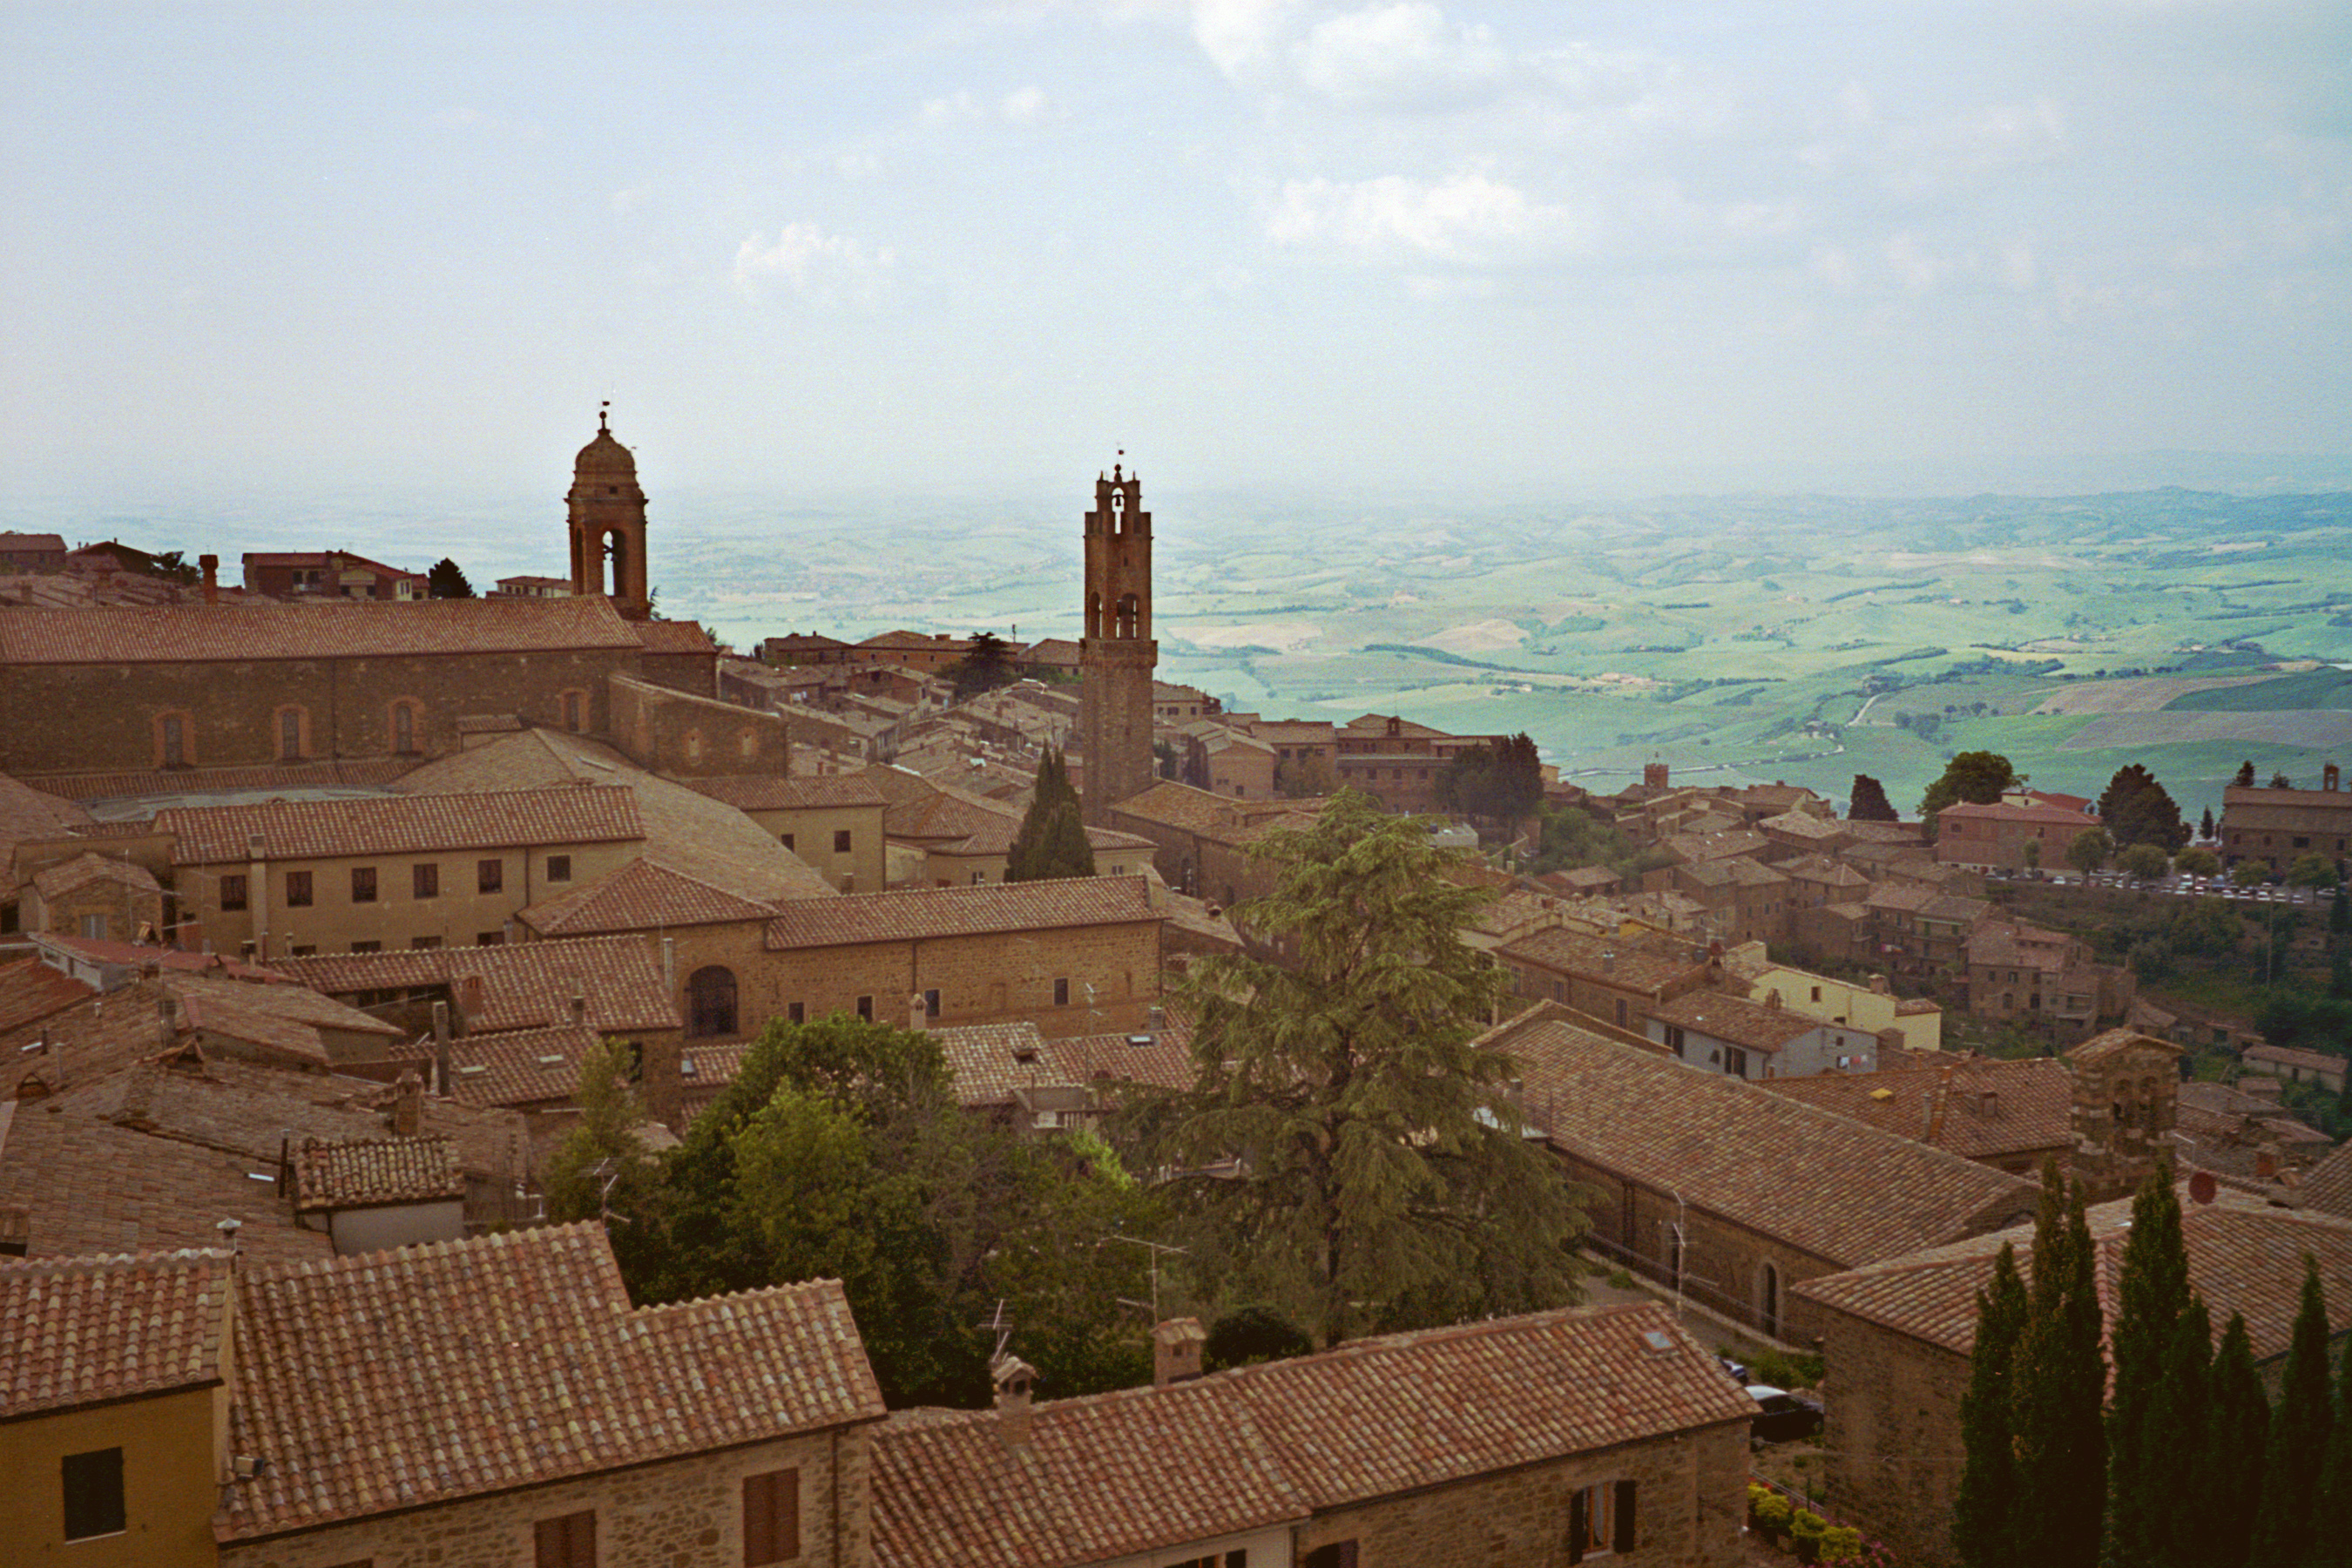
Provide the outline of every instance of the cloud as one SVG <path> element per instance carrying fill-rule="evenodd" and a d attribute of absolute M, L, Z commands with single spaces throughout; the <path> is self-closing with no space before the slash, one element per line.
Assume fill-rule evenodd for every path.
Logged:
<path fill-rule="evenodd" d="M 1287 182 L 1265 218 L 1265 232 L 1274 242 L 1288 247 L 1324 248 L 1374 260 L 1438 260 L 1470 266 L 1493 264 L 1578 249 L 1581 239 L 1567 208 L 1533 202 L 1519 188 L 1478 173 L 1465 173 L 1431 183 L 1393 174 L 1353 183 L 1317 179 Z"/>
<path fill-rule="evenodd" d="M 1192 8 L 1192 32 L 1195 42 L 1223 75 L 1238 83 L 1255 85 L 1264 83 L 1280 66 L 1297 6 L 1288 0 L 1197 0 Z"/>
<path fill-rule="evenodd" d="M 1000 120 L 1010 124 L 1027 125 L 1039 124 L 1054 117 L 1055 107 L 1043 89 L 1033 84 L 1011 91 L 993 103 L 984 102 L 968 89 L 923 101 L 918 112 L 918 122 L 923 126 L 936 128 Z"/>
<path fill-rule="evenodd" d="M 1038 87 L 1031 85 L 1008 93 L 999 104 L 1000 113 L 1007 122 L 1017 124 L 1036 124 L 1049 118 L 1054 109 L 1046 94 Z"/>
<path fill-rule="evenodd" d="M 959 91 L 953 94 L 924 100 L 918 112 L 918 121 L 927 126 L 941 126 L 971 121 L 984 118 L 986 113 L 970 91 Z"/>
<path fill-rule="evenodd" d="M 734 267 L 734 281 L 748 296 L 758 297 L 768 285 L 779 282 L 800 297 L 818 304 L 870 304 L 883 293 L 897 258 L 888 247 L 872 250 L 852 237 L 827 233 L 814 222 L 785 224 L 772 245 L 754 234 L 740 246 Z"/>
<path fill-rule="evenodd" d="M 1450 25 L 1438 6 L 1424 0 L 1401 0 L 1333 16 L 1315 26 L 1297 51 L 1297 78 L 1306 89 L 1344 106 L 1382 109 L 1456 107 L 1489 99 L 1510 80 L 1515 62 L 1486 26 Z"/>

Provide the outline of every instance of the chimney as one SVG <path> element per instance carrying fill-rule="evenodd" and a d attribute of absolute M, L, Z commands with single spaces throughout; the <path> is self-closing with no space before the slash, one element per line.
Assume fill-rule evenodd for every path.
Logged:
<path fill-rule="evenodd" d="M 1001 1352 L 992 1361 L 991 1369 L 995 1389 L 994 1406 L 997 1414 L 1000 1436 L 1008 1449 L 1024 1452 L 1030 1447 L 1032 1421 L 1031 1394 L 1036 1374 L 1034 1369 L 1019 1358 Z"/>
<path fill-rule="evenodd" d="M 1156 1389 L 1197 1379 L 1202 1375 L 1202 1354 L 1205 1333 L 1197 1318 L 1189 1317 L 1164 1321 L 1153 1329 L 1153 1382 Z"/>
<path fill-rule="evenodd" d="M 1616 955 L 1612 951 L 1603 952 L 1601 961 L 1601 973 L 1605 977 L 1613 977 L 1616 967 Z"/>
<path fill-rule="evenodd" d="M 1887 977 L 1882 973 L 1873 973 L 1869 980 L 1869 989 L 1873 994 L 1884 995 L 1892 994 Z"/>
<path fill-rule="evenodd" d="M 1768 993 L 1763 1005 L 1769 1010 L 1780 1011 L 1784 1006 L 1781 994 L 1778 988 L 1772 988 Z"/>
<path fill-rule="evenodd" d="M 395 1084 L 392 1110 L 392 1131 L 394 1136 L 404 1138 L 417 1136 L 421 1131 L 423 1101 L 423 1081 L 413 1068 L 404 1070 Z"/>
<path fill-rule="evenodd" d="M 2339 790 L 2340 778 L 2339 766 L 2331 763 L 2324 765 L 2322 778 L 2322 789 L 2327 792 L 2336 792 Z"/>
<path fill-rule="evenodd" d="M 2000 1110 L 2000 1099 L 1998 1089 L 1990 1088 L 1980 1089 L 1978 1099 L 1978 1108 L 1980 1115 L 1987 1118 L 1997 1116 Z"/>
<path fill-rule="evenodd" d="M 674 994 L 675 941 L 671 936 L 664 936 L 661 940 L 661 953 L 663 979 L 666 994 Z"/>
<path fill-rule="evenodd" d="M 2255 1158 L 2255 1176 L 2263 1179 L 2271 1179 L 2278 1176 L 2279 1163 L 2278 1155 L 2275 1150 L 2266 1148 L 2257 1152 Z"/>
<path fill-rule="evenodd" d="M 910 994 L 908 1004 L 908 1030 L 915 1032 L 923 1032 L 928 1028 L 929 1022 L 929 1012 L 925 997 L 919 992 Z"/>
<path fill-rule="evenodd" d="M 459 1020 L 470 1034 L 476 1022 L 487 1010 L 486 984 L 483 976 L 478 973 L 462 976 L 458 984 L 458 1002 Z"/>
<path fill-rule="evenodd" d="M 570 1022 L 575 1027 L 584 1026 L 585 1023 L 587 1005 L 583 988 L 577 984 L 569 1003 Z"/>
<path fill-rule="evenodd" d="M 446 1098 L 453 1094 L 453 1082 L 450 1055 L 450 1040 L 451 1037 L 448 1003 L 436 1000 L 431 1006 L 437 1090 L 439 1095 Z"/>
<path fill-rule="evenodd" d="M 217 575 L 218 559 L 216 554 L 200 554 L 199 563 L 202 573 L 204 600 L 206 605 L 216 605 L 218 601 Z"/>

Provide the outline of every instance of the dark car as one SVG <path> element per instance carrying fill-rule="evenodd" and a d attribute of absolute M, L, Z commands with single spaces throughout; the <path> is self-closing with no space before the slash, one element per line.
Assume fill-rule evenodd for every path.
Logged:
<path fill-rule="evenodd" d="M 1823 1405 L 1808 1395 L 1795 1394 L 1765 1385 L 1748 1385 L 1746 1391 L 1762 1408 L 1751 1420 L 1751 1441 L 1757 1444 L 1776 1443 L 1808 1438 L 1822 1431 L 1824 1420 Z"/>

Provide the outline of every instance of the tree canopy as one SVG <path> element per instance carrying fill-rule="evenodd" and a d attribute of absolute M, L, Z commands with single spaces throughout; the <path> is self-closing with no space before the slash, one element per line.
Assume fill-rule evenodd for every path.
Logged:
<path fill-rule="evenodd" d="M 1579 1294 L 1568 1246 L 1586 1223 L 1557 1163 L 1525 1138 L 1507 1089 L 1511 1062 L 1473 1044 L 1502 987 L 1501 972 L 1460 940 L 1461 923 L 1489 895 L 1447 879 L 1459 855 L 1439 848 L 1412 819 L 1387 815 L 1361 793 L 1341 791 L 1309 826 L 1272 832 L 1249 852 L 1277 874 L 1274 891 L 1234 907 L 1252 950 L 1198 962 L 1174 992 L 1194 1022 L 1195 1084 L 1143 1106 L 1132 1123 L 1154 1163 L 1189 1173 L 1239 1156 L 1239 1173 L 1180 1175 L 1171 1184 L 1202 1278 L 1222 1281 L 1235 1300 L 1265 1304 L 1324 1346 L 1352 1335 L 1568 1304 Z"/>
<path fill-rule="evenodd" d="M 2084 829 L 2070 840 L 2065 852 L 2067 863 L 2078 871 L 2087 874 L 2099 869 L 2106 863 L 2114 849 L 2114 843 L 2103 828 L 2092 826 Z"/>
<path fill-rule="evenodd" d="M 1850 820 L 1886 822 L 1899 821 L 1899 814 L 1887 796 L 1880 781 L 1870 775 L 1858 773 L 1853 776 L 1849 803 L 1848 816 Z"/>
<path fill-rule="evenodd" d="M 2119 847 L 2150 843 L 2168 854 L 2186 846 L 2192 834 L 2171 796 L 2146 766 L 2135 763 L 2116 771 L 2098 800 L 2098 814 L 2103 826 Z"/>
<path fill-rule="evenodd" d="M 1928 786 L 1921 801 L 1920 813 L 1931 837 L 1937 832 L 1937 814 L 1948 805 L 1959 804 L 1997 804 L 2005 791 L 2024 784 L 2024 776 L 2016 773 L 2008 757 L 1988 751 L 1959 752 L 1949 761 L 1944 773 Z"/>
<path fill-rule="evenodd" d="M 1020 679 L 1006 641 L 988 630 L 975 632 L 968 641 L 964 657 L 948 669 L 956 700 L 961 701 L 1010 684 Z"/>
<path fill-rule="evenodd" d="M 1033 797 L 1009 851 L 1005 880 L 1016 881 L 1095 876 L 1096 866 L 1091 845 L 1086 835 L 1078 797 L 1069 780 L 1066 761 L 1060 749 L 1048 746 L 1041 756 Z"/>
<path fill-rule="evenodd" d="M 452 558 L 445 557 L 428 569 L 426 575 L 428 596 L 436 599 L 468 599 L 476 596 L 475 591 L 458 564 Z"/>
<path fill-rule="evenodd" d="M 1543 782 L 1538 748 L 1525 731 L 1455 753 L 1436 781 L 1436 799 L 1440 805 L 1496 823 L 1516 823 L 1532 812 L 1542 799 Z"/>

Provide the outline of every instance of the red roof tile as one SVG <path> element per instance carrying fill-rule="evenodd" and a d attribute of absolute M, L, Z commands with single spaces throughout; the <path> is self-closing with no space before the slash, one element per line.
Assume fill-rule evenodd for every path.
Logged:
<path fill-rule="evenodd" d="M 705 629 L 698 623 L 654 619 L 632 623 L 632 627 L 646 652 L 656 654 L 715 654 L 716 648 Z"/>
<path fill-rule="evenodd" d="M 1146 879 L 1131 876 L 1085 878 L 866 894 L 801 900 L 784 906 L 766 929 L 765 946 L 772 951 L 1160 920 L 1162 912 L 1150 905 Z"/>
<path fill-rule="evenodd" d="M 306 1139 L 293 1149 L 294 1202 L 299 1212 L 413 1204 L 464 1198 L 467 1187 L 451 1143 L 446 1137 L 420 1137 L 334 1141 Z"/>
<path fill-rule="evenodd" d="M 549 936 L 578 936 L 763 920 L 773 915 L 776 906 L 745 899 L 648 859 L 637 859 L 595 881 L 528 908 L 518 917 L 532 930 Z"/>
<path fill-rule="evenodd" d="M 885 796 L 862 773 L 804 776 L 737 775 L 682 781 L 698 793 L 743 811 L 818 809 L 885 805 Z"/>
<path fill-rule="evenodd" d="M 383 658 L 642 647 L 633 629 L 601 595 L 562 598 L 490 598 L 414 601 L 321 600 L 295 605 L 259 601 L 74 610 L 26 609 L 0 616 L 0 664 L 141 664 L 373 657 Z"/>
<path fill-rule="evenodd" d="M 626 842 L 646 837 L 633 790 L 614 785 L 455 795 L 409 795 L 163 810 L 154 820 L 158 830 L 176 834 L 175 864 L 241 863 L 248 859 L 252 837 L 260 836 L 266 855 L 274 859 L 362 857 L 532 846 Z"/>
<path fill-rule="evenodd" d="M 222 1378 L 231 1286 L 231 1264 L 226 1252 L 205 1250 L 30 1260 L 0 1259 L 0 1322 L 8 1326 L 0 1346 L 0 1420 L 212 1384 Z"/>
<path fill-rule="evenodd" d="M 544 941 L 511 944 L 311 956 L 283 961 L 283 969 L 319 991 L 336 996 L 378 990 L 449 988 L 463 1006 L 468 979 L 480 979 L 484 1008 L 466 1020 L 470 1033 L 547 1027 L 569 1019 L 572 995 L 584 994 L 588 1027 L 616 1032 L 683 1028 L 683 1023 L 641 938 L 613 936 Z"/>

